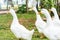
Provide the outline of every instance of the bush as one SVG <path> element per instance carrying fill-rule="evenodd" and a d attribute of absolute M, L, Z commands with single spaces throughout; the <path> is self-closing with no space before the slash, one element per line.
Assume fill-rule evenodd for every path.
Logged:
<path fill-rule="evenodd" d="M 22 5 L 21 7 L 18 7 L 18 9 L 17 13 L 21 13 L 19 12 L 24 13 L 26 12 L 26 5 Z"/>
<path fill-rule="evenodd" d="M 55 4 L 56 0 L 41 0 L 41 7 L 44 8 L 50 9 L 52 7 L 56 7 L 56 2 Z"/>

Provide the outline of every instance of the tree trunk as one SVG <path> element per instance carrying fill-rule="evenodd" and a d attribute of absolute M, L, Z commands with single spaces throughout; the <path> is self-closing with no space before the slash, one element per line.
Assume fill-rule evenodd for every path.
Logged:
<path fill-rule="evenodd" d="M 28 0 L 26 0 L 26 11 L 28 14 Z"/>
<path fill-rule="evenodd" d="M 8 8 L 8 0 L 7 1 L 7 10 Z"/>

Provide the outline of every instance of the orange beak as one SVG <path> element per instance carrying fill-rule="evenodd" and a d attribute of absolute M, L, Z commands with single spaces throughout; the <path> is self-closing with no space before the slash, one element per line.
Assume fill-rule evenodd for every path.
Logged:
<path fill-rule="evenodd" d="M 50 12 L 52 12 L 50 8 L 49 11 Z"/>
<path fill-rule="evenodd" d="M 42 14 L 41 10 L 39 13 Z"/>

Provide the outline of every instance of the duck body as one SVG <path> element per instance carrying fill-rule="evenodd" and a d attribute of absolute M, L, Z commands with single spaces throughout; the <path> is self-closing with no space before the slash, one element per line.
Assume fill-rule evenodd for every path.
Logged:
<path fill-rule="evenodd" d="M 53 26 L 48 25 L 46 29 L 43 30 L 44 35 L 50 40 L 56 40 L 60 39 L 60 28 Z"/>
<path fill-rule="evenodd" d="M 10 9 L 10 11 L 13 16 L 13 20 L 10 28 L 11 30 L 17 38 L 22 38 L 27 40 L 31 40 L 33 33 L 34 33 L 34 29 L 30 31 L 30 30 L 26 29 L 24 26 L 19 23 L 14 10 L 13 9 Z M 14 15 L 13 14 L 14 14 Z"/>
<path fill-rule="evenodd" d="M 39 32 L 42 33 L 42 29 L 43 28 L 45 28 L 45 24 L 46 26 L 45 22 L 44 22 L 40 19 L 40 15 L 37 15 L 38 18 L 37 19 L 35 23 L 36 26 Z M 41 28 L 41 27 L 42 27 L 42 28 Z"/>
<path fill-rule="evenodd" d="M 44 15 L 46 16 L 47 20 L 46 28 L 42 29 L 45 36 L 50 40 L 58 40 L 59 39 L 60 40 L 60 28 L 54 25 L 54 24 L 50 16 L 48 11 L 45 9 L 43 9 L 41 10 Z"/>

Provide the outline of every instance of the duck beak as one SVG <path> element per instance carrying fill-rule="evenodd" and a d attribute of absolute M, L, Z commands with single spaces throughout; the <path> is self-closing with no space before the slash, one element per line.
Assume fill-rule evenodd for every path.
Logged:
<path fill-rule="evenodd" d="M 49 11 L 50 12 L 52 12 L 50 8 Z"/>
<path fill-rule="evenodd" d="M 41 10 L 39 13 L 42 14 L 43 14 Z"/>

